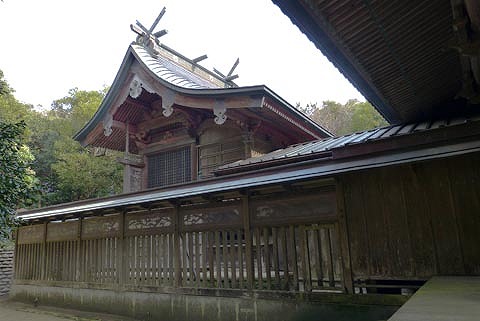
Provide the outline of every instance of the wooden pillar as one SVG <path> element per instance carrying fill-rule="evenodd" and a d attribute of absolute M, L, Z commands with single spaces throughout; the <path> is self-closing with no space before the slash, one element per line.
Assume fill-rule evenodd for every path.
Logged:
<path fill-rule="evenodd" d="M 83 256 L 81 255 L 82 245 L 82 238 L 81 240 L 82 231 L 83 217 L 80 217 L 79 220 L 76 241 L 77 239 L 77 248 L 76 269 L 76 274 L 75 279 L 76 283 L 81 281 L 81 277 L 82 265 L 83 264 L 82 260 Z"/>
<path fill-rule="evenodd" d="M 254 279 L 252 245 L 252 238 L 250 221 L 249 197 L 247 193 L 242 199 L 242 213 L 244 230 L 245 238 L 245 256 L 247 279 L 247 289 L 252 290 L 253 286 Z"/>
<path fill-rule="evenodd" d="M 174 287 L 181 287 L 182 283 L 181 276 L 180 257 L 181 255 L 180 240 L 180 236 L 181 218 L 179 209 L 179 205 L 175 204 L 174 211 L 174 217 L 175 221 L 174 228 L 174 250 L 173 248 L 174 254 L 174 268 L 175 278 Z"/>
<path fill-rule="evenodd" d="M 46 247 L 47 236 L 48 222 L 46 222 L 42 225 L 44 225 L 43 231 L 42 250 L 43 255 L 42 256 L 41 276 L 42 280 L 46 280 L 47 278 L 47 259 L 48 261 Z"/>
<path fill-rule="evenodd" d="M 127 278 L 127 265 L 126 267 L 127 260 L 127 256 L 125 242 L 125 234 L 126 226 L 125 228 L 126 213 L 126 209 L 124 209 L 121 214 L 120 223 L 120 234 L 118 238 L 117 245 L 117 251 L 116 270 L 117 274 L 116 276 L 118 285 L 121 286 L 125 285 Z"/>
<path fill-rule="evenodd" d="M 344 201 L 344 195 L 343 184 L 340 178 L 336 178 L 336 193 L 337 205 L 338 227 L 338 235 L 340 243 L 341 256 L 342 268 L 343 275 L 342 279 L 344 291 L 353 295 L 354 291 L 351 263 L 351 258 L 349 245 L 349 241 L 348 226 L 346 216 Z"/>
<path fill-rule="evenodd" d="M 19 239 L 19 231 L 20 227 L 17 227 L 16 231 L 15 229 L 15 238 L 14 257 L 14 279 L 18 279 L 19 263 L 19 254 L 18 249 L 19 243 L 18 245 Z"/>
<path fill-rule="evenodd" d="M 199 164 L 198 153 L 198 149 L 195 142 L 194 141 L 191 145 L 191 179 L 192 181 L 196 181 L 198 178 L 198 168 Z"/>

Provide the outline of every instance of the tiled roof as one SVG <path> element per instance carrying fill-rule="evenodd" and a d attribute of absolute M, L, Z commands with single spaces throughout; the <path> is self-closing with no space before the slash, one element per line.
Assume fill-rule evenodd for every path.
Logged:
<path fill-rule="evenodd" d="M 412 134 L 418 132 L 423 132 L 432 131 L 444 127 L 450 127 L 480 120 L 480 115 L 473 117 L 459 117 L 450 119 L 395 125 L 359 132 L 347 135 L 302 143 L 290 146 L 284 149 L 280 149 L 261 156 L 250 158 L 221 166 L 219 170 L 225 170 L 274 161 L 317 154 L 354 145 L 362 144 Z"/>
<path fill-rule="evenodd" d="M 160 55 L 156 57 L 152 56 L 144 47 L 133 44 L 131 46 L 136 55 L 149 69 L 152 72 L 160 78 L 174 85 L 181 87 L 193 89 L 206 89 L 219 88 L 219 86 L 202 78 L 194 73 L 186 69 L 181 66 L 170 61 Z"/>

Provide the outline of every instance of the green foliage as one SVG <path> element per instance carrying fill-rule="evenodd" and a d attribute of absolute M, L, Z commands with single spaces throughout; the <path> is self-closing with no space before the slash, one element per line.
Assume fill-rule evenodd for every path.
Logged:
<path fill-rule="evenodd" d="M 362 102 L 354 104 L 353 113 L 351 119 L 350 129 L 352 132 L 356 132 L 378 127 L 387 126 L 388 124 L 378 112 L 374 108 L 372 105 L 366 102 Z"/>
<path fill-rule="evenodd" d="M 116 154 L 112 152 L 102 157 L 96 157 L 92 148 L 85 148 L 72 139 L 73 135 L 85 125 L 91 118 L 103 99 L 105 91 L 82 91 L 75 88 L 69 91 L 68 95 L 53 102 L 51 110 L 38 118 L 36 124 L 36 134 L 32 139 L 32 149 L 37 159 L 36 166 L 38 172 L 42 174 L 42 189 L 43 193 L 42 204 L 47 205 L 78 200 L 111 195 L 121 192 L 122 182 L 122 166 L 115 161 Z"/>
<path fill-rule="evenodd" d="M 354 132 L 362 131 L 374 128 L 389 125 L 374 108 L 372 105 L 367 102 L 361 102 L 352 99 L 343 105 L 337 102 L 331 101 L 323 101 L 322 106 L 319 108 L 316 103 L 307 104 L 305 107 L 300 107 L 297 103 L 297 108 L 304 112 L 316 122 L 328 130 L 333 134 L 337 136 L 345 135 Z"/>
<path fill-rule="evenodd" d="M 13 90 L 4 79 L 4 76 L 3 71 L 0 70 L 0 96 L 7 95 L 7 94 L 11 94 L 13 91 Z"/>
<path fill-rule="evenodd" d="M 62 195 L 59 195 L 62 199 L 75 200 L 85 199 L 110 195 L 120 192 L 121 182 L 122 176 L 121 165 L 115 162 L 115 160 L 108 156 L 102 157 L 95 157 L 92 150 L 83 148 L 76 142 L 72 140 L 60 140 L 55 145 L 55 150 L 57 162 L 52 165 L 52 169 L 58 176 L 58 188 L 62 191 Z M 72 168 L 77 169 L 72 171 Z"/>
<path fill-rule="evenodd" d="M 33 157 L 28 148 L 22 141 L 25 128 L 25 122 L 13 123 L 13 124 L 0 121 L 0 240 L 8 239 L 11 234 L 12 229 L 16 224 L 14 213 L 18 207 L 28 205 L 33 199 L 36 181 L 35 174 L 30 167 Z"/>
<path fill-rule="evenodd" d="M 33 109 L 31 105 L 20 103 L 14 96 L 14 92 L 3 78 L 3 74 L 0 70 L 0 119 L 13 123 L 24 121 L 26 125 L 23 136 L 30 150 L 29 159 L 32 168 L 36 173 L 38 180 L 38 205 L 45 206 L 77 200 L 110 195 L 121 192 L 122 182 L 122 166 L 115 161 L 116 154 L 112 152 L 106 153 L 106 156 L 96 157 L 92 148 L 85 148 L 72 139 L 73 135 L 89 121 L 101 102 L 107 90 L 97 91 L 85 91 L 75 88 L 70 90 L 66 96 L 54 101 L 50 110 L 40 112 Z"/>

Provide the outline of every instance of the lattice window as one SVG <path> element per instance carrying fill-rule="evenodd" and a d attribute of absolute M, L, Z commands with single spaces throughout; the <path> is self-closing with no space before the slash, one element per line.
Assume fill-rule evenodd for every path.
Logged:
<path fill-rule="evenodd" d="M 215 169 L 222 165 L 234 162 L 245 158 L 245 145 L 241 140 L 237 139 L 219 143 L 217 143 L 199 146 L 199 178 L 206 178 L 212 176 Z"/>
<path fill-rule="evenodd" d="M 148 157 L 148 188 L 157 187 L 186 182 L 191 181 L 191 153 L 190 146 L 186 146 L 178 149 L 162 152 Z"/>

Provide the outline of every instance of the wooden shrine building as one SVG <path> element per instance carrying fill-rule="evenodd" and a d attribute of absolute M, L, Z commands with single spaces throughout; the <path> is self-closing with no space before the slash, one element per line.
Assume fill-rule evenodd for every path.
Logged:
<path fill-rule="evenodd" d="M 480 148 L 478 18 L 469 1 L 404 2 L 400 1 L 274 1 L 358 88 L 393 125 L 339 137 L 332 136 L 265 86 L 236 87 L 232 71 L 226 75 L 210 72 L 198 64 L 199 59 L 189 59 L 160 43 L 151 29 L 136 27 L 138 40 L 130 46 L 112 86 L 92 120 L 75 136 L 82 144 L 126 152 L 121 161 L 125 166 L 124 193 L 120 195 L 57 205 L 19 213 L 25 223 L 16 234 L 15 278 L 11 296 L 19 299 L 129 315 L 145 319 L 192 320 L 318 320 L 385 320 L 432 276 L 480 276 Z"/>

